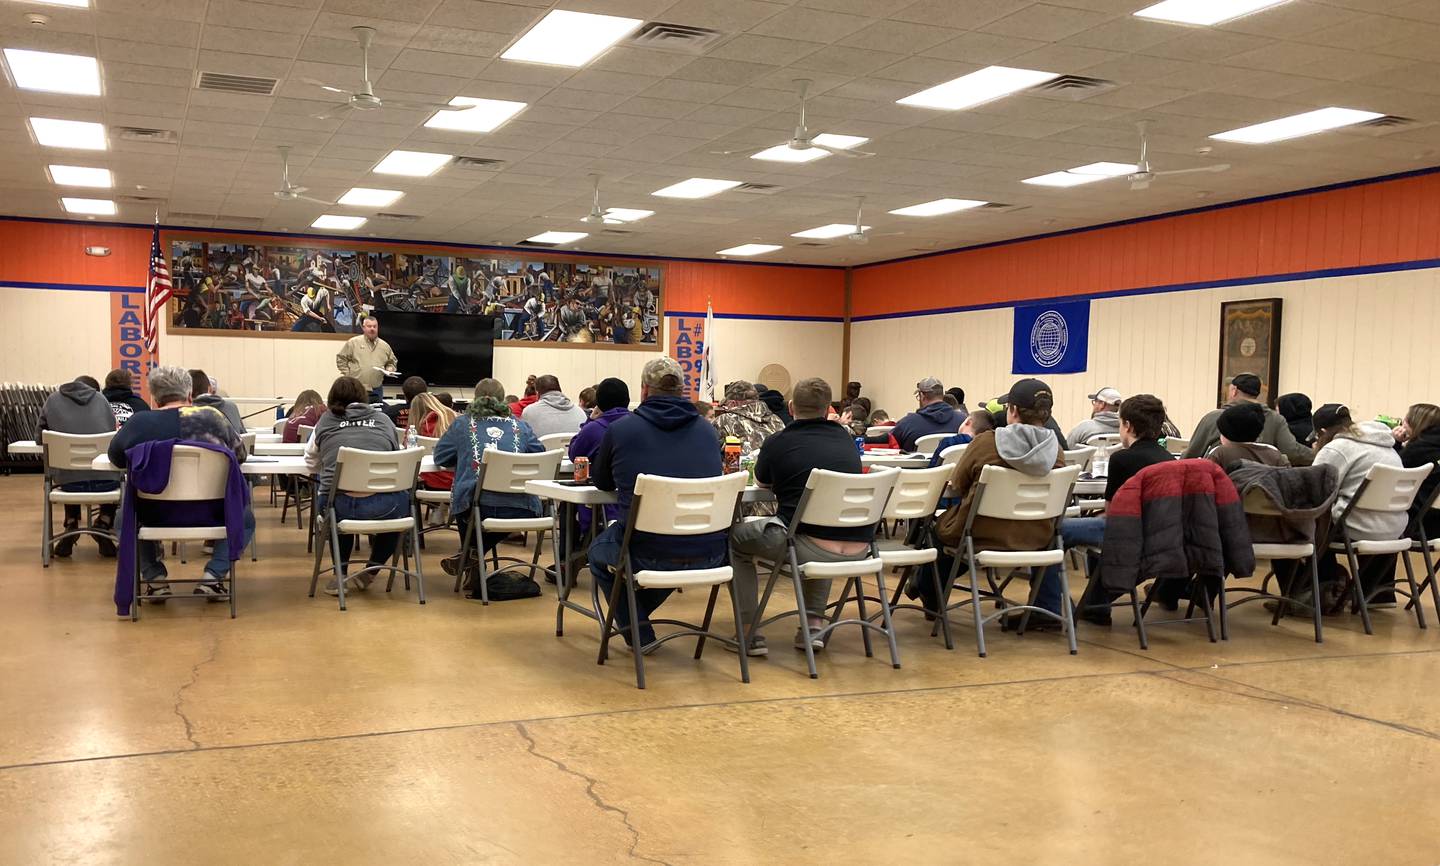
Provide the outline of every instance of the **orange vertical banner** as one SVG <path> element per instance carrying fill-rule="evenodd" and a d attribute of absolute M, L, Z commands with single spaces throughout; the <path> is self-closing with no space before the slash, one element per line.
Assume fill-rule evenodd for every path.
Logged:
<path fill-rule="evenodd" d="M 678 362 L 685 375 L 685 395 L 692 400 L 698 400 L 701 386 L 700 379 L 705 321 L 704 314 L 692 316 L 667 314 L 667 353 Z"/>
<path fill-rule="evenodd" d="M 146 353 L 143 332 L 145 294 L 143 289 L 111 292 L 111 321 L 112 367 L 131 371 L 137 393 L 143 396 L 147 393 L 148 371 L 155 364 Z"/>

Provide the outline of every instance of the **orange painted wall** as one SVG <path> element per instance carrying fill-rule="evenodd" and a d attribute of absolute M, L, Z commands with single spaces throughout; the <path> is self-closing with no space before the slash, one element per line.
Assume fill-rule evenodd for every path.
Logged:
<path fill-rule="evenodd" d="M 1440 173 L 1431 173 L 1172 217 L 857 269 L 854 273 L 852 315 L 859 317 L 990 304 L 1092 293 L 1434 259 L 1440 259 Z"/>
<path fill-rule="evenodd" d="M 667 310 L 704 313 L 708 299 L 717 314 L 761 315 L 841 318 L 844 314 L 844 272 L 840 269 L 744 265 L 722 263 L 672 262 L 667 264 L 668 297 L 665 301 Z"/>
<path fill-rule="evenodd" d="M 97 225 L 0 220 L 0 281 L 80 285 L 142 287 L 147 278 L 150 237 L 145 229 Z M 86 256 L 83 250 L 88 246 L 106 246 L 112 249 L 111 255 L 104 257 Z"/>

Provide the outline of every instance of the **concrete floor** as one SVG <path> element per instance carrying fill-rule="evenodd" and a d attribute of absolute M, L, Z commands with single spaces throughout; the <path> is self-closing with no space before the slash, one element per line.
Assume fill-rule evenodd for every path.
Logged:
<path fill-rule="evenodd" d="M 1235 613 L 1230 643 L 1210 645 L 1199 628 L 1157 628 L 1142 653 L 1128 625 L 1080 627 L 1081 654 L 1071 658 L 1056 634 L 992 635 L 989 659 L 976 658 L 968 625 L 948 653 L 913 613 L 899 620 L 903 670 L 863 655 L 857 633 L 842 633 L 821 657 L 821 679 L 809 680 L 786 626 L 771 630 L 771 658 L 754 662 L 752 684 L 740 684 L 735 656 L 714 646 L 699 663 L 680 641 L 649 658 L 649 690 L 635 690 L 629 656 L 596 666 L 597 631 L 576 617 L 564 639 L 553 636 L 554 597 L 482 606 L 453 596 L 437 561 L 455 542 L 432 545 L 429 605 L 373 589 L 339 613 L 333 598 L 305 598 L 309 569 L 302 535 L 266 504 L 257 509 L 265 559 L 241 562 L 240 618 L 230 621 L 223 606 L 173 602 L 135 624 L 113 616 L 113 564 L 83 540 L 72 559 L 40 569 L 37 477 L 0 477 L 0 864 L 337 863 L 919 863 L 1424 864 L 1440 863 L 1440 627 L 1423 632 L 1398 612 L 1378 612 L 1374 637 L 1350 617 L 1329 619 L 1325 645 L 1315 646 L 1307 620 L 1274 627 L 1255 605 Z M 666 609 L 695 614 L 701 600 L 689 593 Z"/>

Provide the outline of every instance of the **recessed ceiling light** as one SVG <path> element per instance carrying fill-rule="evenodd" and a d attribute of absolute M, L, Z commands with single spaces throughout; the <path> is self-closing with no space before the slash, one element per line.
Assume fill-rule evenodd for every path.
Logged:
<path fill-rule="evenodd" d="M 1329 107 L 1213 135 L 1209 138 L 1240 143 L 1260 144 L 1276 142 L 1296 138 L 1373 120 L 1385 116 L 1379 113 L 1335 107 Z"/>
<path fill-rule="evenodd" d="M 450 162 L 453 156 L 448 154 L 397 150 L 391 152 L 372 169 L 373 173 L 423 177 L 431 176 Z"/>
<path fill-rule="evenodd" d="M 946 110 L 958 110 L 972 107 L 1043 83 L 1059 77 L 1057 73 L 998 66 L 991 66 L 898 100 L 899 104 Z"/>
<path fill-rule="evenodd" d="M 453 106 L 473 106 L 459 111 L 437 111 L 424 125 L 429 128 L 473 132 L 491 132 L 528 106 L 528 103 L 460 96 L 454 98 L 448 103 Z"/>
<path fill-rule="evenodd" d="M 48 166 L 52 182 L 58 185 L 105 188 L 113 187 L 113 176 L 109 169 L 59 165 Z"/>
<path fill-rule="evenodd" d="M 365 217 L 341 215 L 326 214 L 319 216 L 311 225 L 314 229 L 351 230 L 358 229 L 368 221 Z"/>
<path fill-rule="evenodd" d="M 831 224 L 791 234 L 792 237 L 821 239 L 830 239 L 854 233 L 857 227 L 853 223 Z M 868 231 L 871 227 L 867 225 L 861 227 L 861 231 Z"/>
<path fill-rule="evenodd" d="M 554 244 L 558 245 L 572 243 L 588 236 L 588 233 L 582 232 L 552 231 L 547 231 L 526 239 L 529 243 Z"/>
<path fill-rule="evenodd" d="M 717 255 L 752 256 L 769 253 L 783 248 L 781 245 L 750 243 L 740 245 L 717 252 Z"/>
<path fill-rule="evenodd" d="M 105 127 L 99 123 L 33 117 L 28 120 L 39 144 L 50 147 L 89 150 L 105 150 L 108 146 Z"/>
<path fill-rule="evenodd" d="M 696 199 L 709 197 L 740 185 L 743 182 L 737 181 L 702 178 L 692 178 L 652 192 L 652 195 L 664 197 Z"/>
<path fill-rule="evenodd" d="M 1138 17 L 1188 24 L 1213 25 L 1282 4 L 1289 0 L 1166 0 L 1133 13 Z"/>
<path fill-rule="evenodd" d="M 18 49 L 6 48 L 3 53 L 16 85 L 19 89 L 82 95 L 97 96 L 101 94 L 101 82 L 98 64 L 95 57 Z"/>
<path fill-rule="evenodd" d="M 945 198 L 889 211 L 890 214 L 903 216 L 924 217 L 937 216 L 975 208 L 988 204 L 984 201 Z"/>
<path fill-rule="evenodd" d="M 651 210 L 623 208 L 609 208 L 604 211 L 605 223 L 625 223 L 638 221 L 653 215 L 655 212 Z"/>
<path fill-rule="evenodd" d="M 502 54 L 501 59 L 574 67 L 583 66 L 644 23 L 637 19 L 554 9 Z"/>
<path fill-rule="evenodd" d="M 821 148 L 814 147 L 799 149 L 793 148 L 786 144 L 782 144 L 761 151 L 751 156 L 752 159 L 794 163 L 805 163 L 832 155 Z M 870 140 L 865 137 L 823 133 L 812 138 L 814 143 L 841 149 L 852 149 Z"/>
<path fill-rule="evenodd" d="M 114 215 L 116 211 L 116 203 L 112 200 L 81 198 L 71 198 L 67 197 L 60 200 L 66 212 L 77 214 L 98 215 Z"/>
<path fill-rule="evenodd" d="M 364 188 L 353 188 L 338 199 L 337 204 L 360 207 L 384 207 L 392 204 L 404 195 L 403 191 L 395 190 Z"/>
<path fill-rule="evenodd" d="M 53 5 L 77 8 L 89 8 L 89 0 L 30 0 L 33 2 L 49 5 Z"/>
<path fill-rule="evenodd" d="M 1079 186 L 1133 173 L 1139 169 L 1136 165 L 1105 162 L 1099 162 L 1068 170 L 1056 172 L 1026 179 L 1021 182 L 1028 184 L 1063 188 Z"/>

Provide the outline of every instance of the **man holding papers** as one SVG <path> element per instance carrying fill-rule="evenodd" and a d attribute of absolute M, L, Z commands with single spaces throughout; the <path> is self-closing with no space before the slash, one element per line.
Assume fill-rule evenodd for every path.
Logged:
<path fill-rule="evenodd" d="M 372 316 L 366 316 L 362 323 L 363 333 L 348 339 L 335 359 L 339 373 L 357 378 L 367 387 L 372 401 L 381 398 L 385 375 L 397 373 L 398 361 L 389 344 L 378 337 L 378 320 Z"/>

